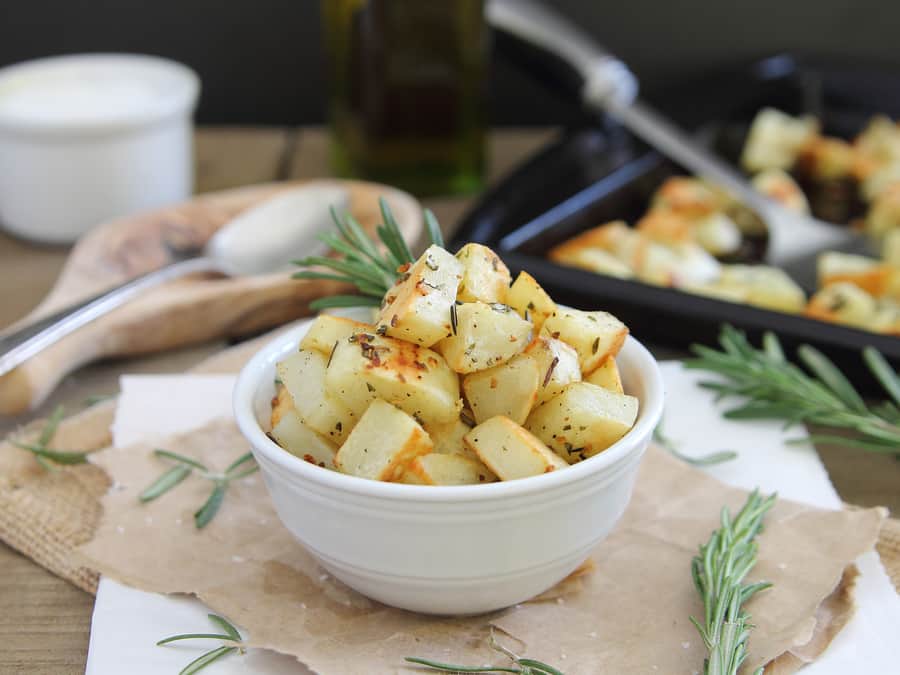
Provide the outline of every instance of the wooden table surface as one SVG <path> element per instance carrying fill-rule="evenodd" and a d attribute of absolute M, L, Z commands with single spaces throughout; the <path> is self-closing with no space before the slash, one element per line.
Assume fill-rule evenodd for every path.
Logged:
<path fill-rule="evenodd" d="M 0 673 L 17 673 L 65 675 L 84 672 L 88 644 L 93 597 L 73 587 L 0 543 L 0 645 Z M 328 176 L 327 135 L 322 129 L 244 128 L 200 128 L 196 135 L 196 190 L 202 192 L 281 179 Z M 5 290 L 0 312 L 0 329 L 26 314 L 48 292 L 65 259 L 67 248 L 35 246 L 0 233 L 0 284 Z M 846 502 L 864 505 L 888 505 L 896 517 L 900 511 L 900 461 L 833 449 L 820 452 L 834 485 Z M 90 395 L 115 392 L 120 372 L 180 372 L 224 346 L 215 343 L 150 357 L 91 366 L 68 378 L 37 415 L 41 415 L 59 403 L 70 403 L 75 408 Z M 489 137 L 490 183 L 496 180 L 555 136 L 554 129 L 507 129 L 494 131 Z M 449 231 L 472 202 L 468 197 L 449 197 L 423 200 Z M 0 419 L 0 432 L 4 434 L 27 419 Z"/>

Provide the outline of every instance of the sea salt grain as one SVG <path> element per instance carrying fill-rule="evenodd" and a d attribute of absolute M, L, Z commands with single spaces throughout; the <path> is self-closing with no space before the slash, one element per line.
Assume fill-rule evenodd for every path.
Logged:
<path fill-rule="evenodd" d="M 596 638 L 597 636 L 597 632 L 595 631 L 590 631 L 592 632 L 588 633 L 588 636 L 592 638 Z"/>
<path fill-rule="evenodd" d="M 152 517 L 150 516 L 146 516 L 145 519 L 145 524 L 149 526 L 150 525 L 152 525 L 153 521 Z"/>
<path fill-rule="evenodd" d="M 233 556 L 232 557 L 232 561 L 235 563 L 241 563 L 245 562 L 245 558 L 235 555 Z"/>
<path fill-rule="evenodd" d="M 777 564 L 778 569 L 783 570 L 787 568 L 787 564 L 782 562 Z"/>
<path fill-rule="evenodd" d="M 560 597 L 561 598 L 557 598 L 556 602 L 561 605 L 564 604 L 564 598 Z"/>
<path fill-rule="evenodd" d="M 122 534 L 124 534 L 125 530 L 124 526 L 118 525 L 116 528 L 117 533 Z"/>
<path fill-rule="evenodd" d="M 684 641 L 686 642 L 682 642 L 682 647 L 685 649 L 689 649 L 690 647 L 690 642 Z"/>

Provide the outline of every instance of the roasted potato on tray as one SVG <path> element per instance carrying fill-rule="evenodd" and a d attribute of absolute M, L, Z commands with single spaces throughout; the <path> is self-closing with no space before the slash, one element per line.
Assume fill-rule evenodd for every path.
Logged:
<path fill-rule="evenodd" d="M 750 128 L 740 161 L 757 190 L 791 211 L 864 230 L 881 250 L 881 259 L 824 250 L 819 256 L 819 284 L 810 295 L 781 269 L 759 264 L 745 264 L 764 241 L 766 227 L 758 215 L 719 188 L 697 177 L 674 176 L 665 180 L 650 199 L 646 211 L 631 227 L 619 219 L 595 226 L 553 247 L 546 255 L 557 263 L 606 275 L 675 288 L 698 295 L 809 317 L 884 334 L 900 335 L 900 124 L 884 116 L 876 116 L 856 138 L 849 140 L 824 135 L 818 121 L 810 116 L 795 117 L 769 107 L 758 112 Z M 514 286 L 508 295 L 508 303 L 520 309 Z"/>

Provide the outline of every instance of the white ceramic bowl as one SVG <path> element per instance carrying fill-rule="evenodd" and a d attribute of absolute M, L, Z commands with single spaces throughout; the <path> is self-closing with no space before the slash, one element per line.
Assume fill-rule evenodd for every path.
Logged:
<path fill-rule="evenodd" d="M 41 242 L 69 243 L 95 225 L 106 220 L 184 200 L 192 193 L 193 173 L 191 116 L 199 93 L 199 80 L 194 72 L 179 63 L 151 56 L 123 54 L 89 54 L 45 58 L 0 68 L 0 225 L 14 234 Z"/>
<path fill-rule="evenodd" d="M 471 486 L 417 486 L 368 480 L 323 469 L 291 455 L 267 437 L 276 363 L 295 349 L 309 322 L 277 338 L 260 352 L 242 369 L 233 395 L 237 424 L 249 441 L 281 521 L 330 573 L 364 595 L 392 606 L 426 613 L 452 615 L 488 612 L 522 602 L 548 589 L 575 570 L 612 530 L 628 504 L 642 455 L 663 412 L 663 383 L 655 360 L 641 344 L 629 336 L 617 360 L 626 391 L 640 399 L 640 410 L 635 427 L 618 442 L 599 455 L 566 469 L 526 479 Z"/>

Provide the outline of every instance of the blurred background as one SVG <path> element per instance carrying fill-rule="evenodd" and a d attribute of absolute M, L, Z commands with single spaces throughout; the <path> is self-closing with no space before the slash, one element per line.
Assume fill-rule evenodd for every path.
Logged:
<path fill-rule="evenodd" d="M 105 51 L 141 52 L 181 61 L 198 72 L 204 85 L 196 119 L 199 123 L 284 125 L 320 123 L 326 119 L 325 55 L 321 27 L 321 8 L 318 0 L 257 0 L 150 2 L 139 0 L 85 0 L 76 3 L 59 0 L 5 3 L 0 29 L 0 65 L 56 54 Z M 619 3 L 590 0 L 555 0 L 554 6 L 580 24 L 633 68 L 646 91 L 664 89 L 677 80 L 691 79 L 785 49 L 850 62 L 900 67 L 900 51 L 896 46 L 900 5 L 876 0 L 763 0 L 751 3 L 693 1 L 674 3 L 640 0 Z M 500 57 L 491 61 L 489 85 L 489 122 L 498 125 L 565 123 L 576 114 L 516 67 Z"/>
<path fill-rule="evenodd" d="M 865 392 L 885 397 L 859 358 L 863 347 L 874 347 L 900 369 L 900 3 L 871 0 L 759 0 L 755 2 L 544 0 L 627 64 L 640 84 L 641 96 L 689 129 L 691 138 L 750 181 L 742 200 L 663 154 L 608 116 L 589 115 L 565 92 L 565 76 L 548 87 L 487 27 L 480 10 L 489 0 L 5 0 L 0 15 L 0 287 L 0 357 L 10 332 L 28 335 L 36 321 L 176 260 L 171 243 L 201 246 L 246 214 L 276 202 L 281 193 L 335 189 L 335 178 L 363 178 L 338 184 L 350 212 L 370 229 L 382 219 L 376 197 L 390 195 L 408 240 L 424 243 L 423 208 L 436 214 L 450 249 L 468 240 L 491 246 L 514 272 L 527 271 L 560 304 L 612 312 L 659 358 L 684 358 L 691 343 L 715 344 L 725 322 L 746 332 L 756 345 L 765 331 L 777 332 L 791 356 L 802 343 L 818 346 Z M 309 300 L 337 293 L 333 284 L 300 283 L 284 269 L 257 277 L 194 276 L 148 292 L 0 375 L 0 438 L 64 404 L 69 412 L 117 391 L 121 373 L 182 373 L 234 343 L 310 313 Z M 0 545 L 0 561 L 13 592 L 0 597 L 12 647 L 0 655 L 0 672 L 84 673 L 93 600 Z M 823 443 L 819 449 L 836 489 L 847 503 L 899 507 L 900 464 L 882 437 L 877 455 Z M 790 224 L 822 217 L 843 242 L 867 239 L 864 255 L 806 244 L 805 258 L 789 266 L 769 256 L 773 221 L 760 217 L 759 203 L 779 202 Z M 324 201 L 304 215 L 307 230 L 331 226 Z M 243 242 L 275 242 L 267 223 Z"/>

